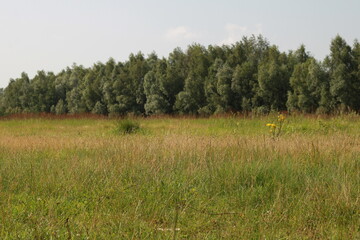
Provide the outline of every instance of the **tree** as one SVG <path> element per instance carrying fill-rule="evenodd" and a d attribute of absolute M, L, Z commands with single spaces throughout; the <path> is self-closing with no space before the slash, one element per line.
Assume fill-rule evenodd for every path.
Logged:
<path fill-rule="evenodd" d="M 233 93 L 231 90 L 232 81 L 233 73 L 233 69 L 228 65 L 230 64 L 225 63 L 219 70 L 216 76 L 217 80 L 217 84 L 216 86 L 217 92 L 219 95 L 219 101 L 217 109 L 218 112 L 227 112 L 230 110 L 234 109 L 233 104 Z"/>
<path fill-rule="evenodd" d="M 144 81 L 144 90 L 146 97 L 145 112 L 150 115 L 153 114 L 161 114 L 170 113 L 171 110 L 169 102 L 166 95 L 166 90 L 163 85 L 164 82 L 166 82 L 166 72 L 167 64 L 165 59 L 163 59 L 158 61 L 153 65 L 153 69 L 148 72 L 145 76 Z"/>
<path fill-rule="evenodd" d="M 305 112 L 315 112 L 328 113 L 339 110 L 353 110 L 360 111 L 360 44 L 356 39 L 352 48 L 338 35 L 331 41 L 330 54 L 323 62 L 316 61 L 302 44 L 297 50 L 288 53 L 280 52 L 276 46 L 271 45 L 263 36 L 242 37 L 242 39 L 234 44 L 230 45 L 204 47 L 198 44 L 191 44 L 184 53 L 180 48 L 175 48 L 168 57 L 159 59 L 155 53 L 151 53 L 146 59 L 141 52 L 129 55 L 128 61 L 118 62 L 111 58 L 104 64 L 99 62 L 88 68 L 74 64 L 66 68 L 56 75 L 50 72 L 40 71 L 31 79 L 24 72 L 18 79 L 11 79 L 7 87 L 0 92 L 0 113 L 6 114 L 30 112 L 77 113 L 89 112 L 114 115 L 137 114 L 210 114 L 231 111 L 250 111 L 265 112 L 289 109 Z"/>
<path fill-rule="evenodd" d="M 184 91 L 181 92 L 177 95 L 175 104 L 175 108 L 179 113 L 184 114 L 197 114 L 200 109 L 205 106 L 204 95 L 204 82 L 202 78 L 196 74 L 192 73 L 191 72 L 187 78 L 186 77 Z"/>
<path fill-rule="evenodd" d="M 96 103 L 91 112 L 94 114 L 99 114 L 103 115 L 107 113 L 106 106 L 104 104 L 99 101 L 97 102 Z"/>
<path fill-rule="evenodd" d="M 161 78 L 166 81 L 161 83 L 160 87 L 165 96 L 166 96 L 171 108 L 169 112 L 173 112 L 176 99 L 177 94 L 178 94 L 184 89 L 185 81 L 188 72 L 187 57 L 183 51 L 179 48 L 175 48 L 169 55 L 167 61 L 166 74 L 166 78 Z"/>
<path fill-rule="evenodd" d="M 63 99 L 60 99 L 56 105 L 55 109 L 55 113 L 58 115 L 61 115 L 67 113 L 67 108 L 65 103 Z"/>
<path fill-rule="evenodd" d="M 86 112 L 86 105 L 84 101 L 83 102 L 82 94 L 84 87 L 83 81 L 84 77 L 86 74 L 86 70 L 81 66 L 73 65 L 72 71 L 68 81 L 69 91 L 66 92 L 66 102 L 67 108 L 69 113 L 73 114 Z"/>
<path fill-rule="evenodd" d="M 180 113 L 185 113 L 196 114 L 202 107 L 206 106 L 206 100 L 205 96 L 204 85 L 210 63 L 208 58 L 208 54 L 205 48 L 197 44 L 189 46 L 187 53 L 187 58 L 188 74 L 185 83 L 183 91 L 177 95 L 175 105 L 175 109 Z"/>
<path fill-rule="evenodd" d="M 298 110 L 309 113 L 314 112 L 320 107 L 321 101 L 322 91 L 326 90 L 325 74 L 324 70 L 321 68 L 320 64 L 316 62 L 316 60 L 312 58 L 308 58 L 306 62 L 302 63 L 298 63 L 295 67 L 290 80 L 290 85 L 292 89 L 289 93 L 287 104 L 288 110 Z"/>
<path fill-rule="evenodd" d="M 139 53 L 135 55 L 131 54 L 129 58 L 129 61 L 127 67 L 128 67 L 128 71 L 131 89 L 131 94 L 135 101 L 135 104 L 131 107 L 131 111 L 138 114 L 143 113 L 145 112 L 144 107 L 146 101 L 146 97 L 144 91 L 144 78 L 149 69 L 148 63 L 141 52 L 139 52 Z"/>
<path fill-rule="evenodd" d="M 353 77 L 354 81 L 354 89 L 357 93 L 358 96 L 360 92 L 360 43 L 356 40 L 355 39 L 354 44 L 352 51 L 354 61 L 354 65 L 355 65 L 352 77 Z M 360 102 L 359 104 L 360 99 L 359 98 L 357 104 L 355 107 L 357 111 L 360 111 Z"/>
<path fill-rule="evenodd" d="M 222 59 L 221 58 L 217 58 L 211 66 L 210 65 L 209 71 L 204 84 L 204 88 L 207 105 L 199 109 L 199 113 L 207 115 L 213 114 L 215 112 L 220 112 L 224 111 L 224 109 L 220 109 L 220 96 L 217 90 L 217 81 L 218 83 L 217 75 L 224 63 Z"/>
<path fill-rule="evenodd" d="M 102 103 L 105 102 L 104 97 L 103 90 L 105 83 L 111 83 L 113 81 L 112 76 L 113 69 L 116 67 L 116 63 L 114 59 L 110 58 L 106 64 L 99 63 L 95 64 L 92 68 L 88 70 L 82 81 L 83 87 L 82 93 L 81 91 L 82 96 L 82 100 L 85 104 L 87 110 L 92 112 L 97 102 L 98 103 L 105 107 L 105 113 L 106 111 L 106 106 Z"/>
<path fill-rule="evenodd" d="M 329 69 L 330 79 L 330 91 L 331 95 L 334 100 L 336 106 L 342 106 L 343 108 L 360 109 L 360 97 L 357 77 L 356 74 L 357 67 L 356 64 L 351 47 L 347 44 L 345 40 L 338 35 L 332 40 L 330 48 L 330 56 L 326 58 L 325 63 Z"/>
<path fill-rule="evenodd" d="M 30 107 L 31 101 L 31 94 L 32 92 L 30 84 L 30 80 L 27 74 L 23 72 L 20 78 L 16 79 L 11 79 L 8 86 L 3 90 L 2 99 L 3 109 L 4 113 L 12 113 L 29 112 L 31 111 Z"/>
<path fill-rule="evenodd" d="M 0 116 L 3 116 L 5 114 L 5 110 L 4 97 L 4 89 L 2 88 L 0 88 Z"/>
<path fill-rule="evenodd" d="M 251 110 L 252 106 L 251 105 L 251 101 L 255 94 L 255 90 L 258 84 L 256 77 L 257 67 L 254 63 L 249 61 L 250 62 L 244 62 L 243 64 L 239 65 L 235 68 L 231 84 L 231 89 L 233 93 L 234 99 L 234 104 L 233 102 L 234 108 L 238 111 L 242 110 L 247 111 Z"/>
<path fill-rule="evenodd" d="M 119 102 L 118 101 L 117 94 L 121 94 L 121 87 L 123 83 L 121 79 L 122 73 L 124 68 L 124 64 L 120 62 L 119 62 L 113 67 L 111 75 L 108 79 L 103 76 L 104 74 L 102 70 L 98 72 L 98 78 L 105 79 L 107 79 L 107 81 L 102 81 L 102 97 L 104 104 L 106 107 L 108 113 L 112 115 L 118 115 L 123 113 L 120 108 Z M 109 72 L 109 70 L 106 71 Z"/>
<path fill-rule="evenodd" d="M 267 58 L 260 63 L 258 70 L 259 92 L 258 91 L 259 96 L 263 99 L 264 103 L 264 107 L 270 110 L 282 110 L 287 109 L 285 105 L 287 97 L 287 93 L 289 89 L 289 73 L 286 64 L 284 56 L 278 51 L 277 47 L 274 46 L 268 49 Z"/>
<path fill-rule="evenodd" d="M 47 73 L 43 71 L 38 71 L 37 75 L 32 79 L 30 83 L 31 89 L 30 104 L 30 108 L 32 112 L 50 112 L 51 106 L 55 105 L 56 103 L 55 81 L 56 77 L 51 71 Z"/>

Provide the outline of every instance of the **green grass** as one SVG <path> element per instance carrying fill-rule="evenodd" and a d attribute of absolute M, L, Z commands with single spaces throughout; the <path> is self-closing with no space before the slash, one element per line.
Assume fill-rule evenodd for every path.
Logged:
<path fill-rule="evenodd" d="M 133 134 L 140 131 L 140 124 L 136 121 L 129 119 L 123 119 L 117 121 L 115 129 L 115 133 L 122 134 Z"/>
<path fill-rule="evenodd" d="M 290 117 L 286 121 L 283 133 L 278 139 L 272 139 L 265 124 L 276 120 L 276 116 L 254 118 L 163 119 L 139 119 L 142 131 L 131 135 L 120 135 L 114 132 L 115 120 L 70 119 L 56 120 L 37 119 L 0 121 L 0 239 L 360 239 L 360 116 L 344 116 L 328 119 L 312 117 Z"/>

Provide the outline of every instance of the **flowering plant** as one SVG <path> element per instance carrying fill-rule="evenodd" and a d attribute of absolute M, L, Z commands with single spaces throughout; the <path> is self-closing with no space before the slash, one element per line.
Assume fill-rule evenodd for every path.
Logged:
<path fill-rule="evenodd" d="M 267 123 L 266 126 L 269 127 L 270 127 L 270 129 L 269 131 L 273 139 L 274 139 L 280 136 L 284 123 L 286 119 L 286 116 L 283 114 L 279 114 L 277 120 L 277 124 L 273 123 Z"/>

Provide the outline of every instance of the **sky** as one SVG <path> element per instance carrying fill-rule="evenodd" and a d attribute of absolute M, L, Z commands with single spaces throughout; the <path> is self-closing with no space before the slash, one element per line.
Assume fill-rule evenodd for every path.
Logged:
<path fill-rule="evenodd" d="M 5 88 L 11 78 L 17 78 L 25 71 L 32 78 L 38 70 L 58 72 L 74 63 L 88 67 L 99 61 L 105 62 L 111 57 L 118 61 L 125 61 L 131 53 L 136 53 L 140 51 L 146 55 L 155 52 L 160 56 L 167 56 L 176 46 L 185 50 L 189 44 L 198 43 L 205 46 L 212 45 L 232 44 L 246 36 L 262 34 L 271 44 L 277 45 L 281 51 L 296 50 L 302 43 L 316 59 L 321 60 L 328 54 L 331 40 L 338 34 L 351 46 L 355 39 L 360 39 L 360 0 L 188 0 L 39 0 L 0 0 L 0 88 Z"/>

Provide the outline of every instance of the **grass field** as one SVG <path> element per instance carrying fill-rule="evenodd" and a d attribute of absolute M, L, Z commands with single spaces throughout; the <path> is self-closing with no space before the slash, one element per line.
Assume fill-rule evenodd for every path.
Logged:
<path fill-rule="evenodd" d="M 360 116 L 348 115 L 331 118 L 319 118 L 315 116 L 287 117 L 281 136 L 274 139 L 265 124 L 276 121 L 276 116 L 247 118 L 237 117 L 200 119 L 182 118 L 139 119 L 141 130 L 133 134 L 125 135 L 114 132 L 116 120 L 98 119 L 14 119 L 0 120 L 0 239 L 360 239 Z"/>

